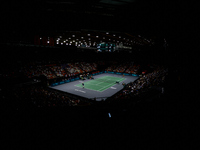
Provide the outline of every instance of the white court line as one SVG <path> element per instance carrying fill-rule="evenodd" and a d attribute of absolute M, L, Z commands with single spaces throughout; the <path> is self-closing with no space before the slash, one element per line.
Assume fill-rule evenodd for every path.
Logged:
<path fill-rule="evenodd" d="M 94 91 L 101 92 L 105 91 L 107 88 L 105 90 L 101 91 L 93 90 L 94 89 L 89 89 L 85 87 L 84 88 L 86 89 Z M 97 89 L 100 90 L 105 88 L 105 87 L 112 85 L 110 84 L 106 86 L 102 87 L 104 88 Z M 75 86 L 81 88 L 83 87 L 81 87 L 74 85 Z M 115 86 L 115 83 L 111 83 L 114 84 Z M 111 87 L 112 87 L 113 86 L 111 86 Z"/>
<path fill-rule="evenodd" d="M 106 88 L 106 89 L 102 91 L 102 92 L 106 90 L 107 89 L 109 89 L 105 87 L 108 87 L 110 85 L 112 84 L 110 84 L 106 86 L 98 90 L 100 90 Z M 115 85 L 117 84 L 115 83 L 111 83 Z M 114 85 L 110 86 L 112 87 Z M 123 79 L 122 81 L 124 81 Z M 125 77 L 125 79 L 126 79 L 126 78 Z M 120 82 L 121 82 L 121 81 L 120 80 Z"/>
<path fill-rule="evenodd" d="M 85 82 L 85 85 L 93 85 L 103 87 L 98 84 L 104 83 L 102 82 L 95 84 L 91 84 L 92 81 L 87 81 L 89 82 Z M 84 82 L 83 81 L 83 83 L 84 83 Z"/>
<path fill-rule="evenodd" d="M 111 85 L 113 85 L 111 87 L 114 85 L 116 85 L 116 83 L 112 83 L 108 85 L 103 87 L 100 89 L 98 90 L 101 90 L 105 88 L 106 88 L 105 91 L 107 88 L 108 87 Z M 120 82 L 125 80 L 127 78 L 120 78 L 120 80 L 117 80 Z M 106 81 L 110 80 L 112 79 L 108 79 Z M 113 79 L 112 81 L 114 82 Z M 99 82 L 102 83 L 104 82 Z M 116 76 L 116 78 L 117 78 L 117 77 Z"/>
<path fill-rule="evenodd" d="M 105 91 L 107 88 L 105 87 L 111 87 L 109 86 L 114 84 L 115 86 L 115 83 L 111 83 L 113 84 L 110 84 L 98 90 L 100 90 L 106 88 Z"/>
<path fill-rule="evenodd" d="M 103 87 L 97 90 L 105 89 L 103 88 L 110 86 L 112 84 L 116 85 L 114 84 L 116 83 L 112 83 L 106 86 L 102 86 L 104 87 L 100 86 Z M 106 90 L 107 88 L 105 90 L 101 91 L 94 90 L 92 89 L 88 89 L 90 90 L 97 91 L 98 92 L 102 92 Z M 91 85 L 95 85 L 99 86 L 100 85 L 94 84 Z M 101 83 L 97 83 L 100 84 L 105 82 L 99 82 Z M 89 88 L 85 88 L 87 89 Z M 109 80 L 109 79 L 108 78 L 108 80 Z"/>
<path fill-rule="evenodd" d="M 93 85 L 103 87 L 97 84 L 86 83 L 88 84 L 86 85 Z"/>
<path fill-rule="evenodd" d="M 84 88 L 85 89 L 91 90 L 93 91 L 100 92 L 102 91 L 93 90 L 94 89 L 89 89 L 85 87 Z M 79 88 L 83 88 L 75 85 L 74 85 L 75 86 Z"/>
<path fill-rule="evenodd" d="M 99 89 L 98 90 L 101 90 L 101 89 L 107 88 L 104 90 L 102 91 L 93 90 L 93 89 L 88 89 L 88 88 L 84 87 L 85 89 L 92 90 L 92 91 L 102 92 L 108 89 L 109 87 L 112 87 L 113 85 L 116 85 L 116 83 L 112 83 L 106 86 L 104 86 L 101 88 Z M 126 80 L 126 78 L 121 78 L 121 81 L 119 80 L 119 82 Z M 91 84 L 91 85 L 97 85 L 98 87 L 99 85 L 96 84 Z M 75 85 L 74 86 L 81 88 L 83 88 Z M 100 84 L 105 82 L 101 82 L 97 84 Z M 111 80 L 109 79 L 105 81 Z M 109 76 L 109 77 L 112 77 L 112 76 Z M 87 84 L 90 84 L 90 83 L 87 83 Z M 124 79 L 124 80 L 122 80 L 122 79 Z M 112 84 L 114 84 L 112 85 Z M 111 86 L 110 86 L 111 85 Z"/>

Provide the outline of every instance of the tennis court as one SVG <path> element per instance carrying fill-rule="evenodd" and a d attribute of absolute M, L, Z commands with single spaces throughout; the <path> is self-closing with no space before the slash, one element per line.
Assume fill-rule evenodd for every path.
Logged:
<path fill-rule="evenodd" d="M 102 92 L 107 89 L 115 85 L 116 84 L 118 84 L 115 82 L 119 82 L 119 83 L 125 80 L 125 78 L 116 77 L 110 76 L 105 76 L 92 80 L 84 82 L 84 88 L 96 91 Z M 78 84 L 74 86 L 80 87 L 83 87 L 82 83 Z"/>
<path fill-rule="evenodd" d="M 102 97 L 106 98 L 111 96 L 122 89 L 123 89 L 123 85 L 121 84 L 124 82 L 126 84 L 130 82 L 132 82 L 138 78 L 138 77 L 131 76 L 127 76 L 123 77 L 123 75 L 112 74 L 108 73 L 104 73 L 104 74 L 95 75 L 94 78 L 94 80 L 88 79 L 84 80 L 78 80 L 71 82 L 63 84 L 57 86 L 51 87 L 50 88 L 68 93 L 69 93 L 83 97 L 87 98 L 92 99 L 96 98 L 96 101 L 101 101 Z M 84 83 L 84 87 L 83 89 L 82 83 Z M 119 83 L 119 84 L 115 82 L 118 81 Z"/>

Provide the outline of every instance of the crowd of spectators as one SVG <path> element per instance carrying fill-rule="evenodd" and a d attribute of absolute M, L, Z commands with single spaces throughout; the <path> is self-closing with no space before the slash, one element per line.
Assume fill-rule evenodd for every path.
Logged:
<path fill-rule="evenodd" d="M 0 73 L 0 76 L 1 80 L 4 84 L 8 84 L 8 81 L 10 84 L 14 83 L 12 84 L 23 82 L 27 82 L 32 80 L 41 81 L 42 78 L 46 83 L 46 85 L 51 85 L 52 83 L 61 82 L 61 81 L 74 79 L 78 77 L 82 74 L 85 74 L 91 72 L 97 71 L 97 64 L 102 62 L 100 61 L 96 63 L 92 62 L 93 63 L 85 62 L 84 61 L 78 62 L 73 60 L 69 62 L 62 60 L 63 61 L 58 60 L 60 61 L 36 61 L 32 62 L 32 61 L 25 63 L 17 63 L 13 64 L 9 67 L 3 67 Z"/>
<path fill-rule="evenodd" d="M 113 71 L 116 72 L 124 73 L 129 64 L 127 63 L 123 63 L 125 64 L 121 64 L 116 67 Z"/>
<path fill-rule="evenodd" d="M 55 64 L 38 64 L 34 63 L 23 66 L 14 71 L 10 70 L 12 71 L 5 72 L 0 76 L 4 77 L 8 77 L 8 76 L 12 77 L 17 72 L 21 72 L 19 73 L 23 74 L 29 78 L 40 77 L 38 76 L 43 75 L 48 79 L 53 79 L 62 77 L 66 79 L 67 78 L 80 74 L 89 72 L 94 71 L 96 71 L 97 65 L 96 63 L 76 62 L 77 63 Z"/>
<path fill-rule="evenodd" d="M 97 64 L 95 63 L 89 63 L 83 62 L 80 64 L 82 69 L 86 72 L 89 72 L 97 70 Z"/>
<path fill-rule="evenodd" d="M 85 72 L 82 68 L 80 68 L 79 62 L 75 62 L 77 63 L 68 63 L 65 65 L 65 69 L 71 74 L 79 74 Z"/>
<path fill-rule="evenodd" d="M 61 67 L 63 66 L 56 66 L 58 65 L 54 66 L 51 68 L 55 73 L 57 77 L 63 77 L 67 74 L 66 71 Z"/>
<path fill-rule="evenodd" d="M 24 104 L 22 105 L 32 106 L 35 108 L 42 107 L 58 107 L 73 106 L 90 105 L 89 102 L 86 102 L 80 98 L 76 97 L 77 96 L 72 96 L 62 92 L 53 90 L 46 87 L 31 85 L 33 86 L 30 86 L 14 88 L 12 94 L 13 92 L 12 99 L 14 99 L 16 101 L 24 102 Z"/>
<path fill-rule="evenodd" d="M 23 73 L 29 78 L 37 77 L 41 75 L 43 75 L 47 77 L 47 79 L 52 79 L 56 78 L 56 74 L 55 73 L 52 69 L 51 67 L 45 65 L 41 65 L 31 66 L 33 65 L 30 66 L 22 67 L 19 71 Z"/>
<path fill-rule="evenodd" d="M 22 67 L 18 68 L 18 72 L 25 75 L 29 78 L 40 77 L 38 76 L 44 75 L 48 79 L 47 86 L 56 81 L 54 79 L 60 79 L 55 82 L 67 80 L 73 78 L 79 77 L 80 74 L 85 74 L 91 72 L 97 71 L 98 65 L 107 65 L 106 71 L 113 71 L 123 73 L 129 73 L 138 74 L 141 66 L 132 62 L 120 63 L 122 62 L 113 61 L 105 62 L 103 61 L 92 63 L 82 61 L 80 62 L 66 62 L 32 63 L 25 65 Z M 45 87 L 29 87 L 22 89 L 16 89 L 14 97 L 20 101 L 20 97 L 21 98 L 31 99 L 31 103 L 38 107 L 73 106 L 80 105 L 82 101 L 78 98 L 72 98 L 62 93 L 55 91 L 49 89 Z M 154 68 L 154 71 L 143 75 L 135 81 L 125 85 L 124 89 L 113 97 L 115 99 L 131 99 L 136 96 L 140 95 L 145 92 L 151 87 L 160 85 L 165 82 L 165 77 L 167 74 L 167 70 L 163 67 Z M 7 73 L 0 76 L 16 75 L 16 68 L 15 71 L 4 72 Z"/>
<path fill-rule="evenodd" d="M 106 71 L 118 72 L 123 73 L 128 73 L 137 74 L 139 73 L 140 65 L 136 64 L 135 64 L 132 62 L 121 63 L 113 62 L 110 66 L 106 68 Z"/>
<path fill-rule="evenodd" d="M 115 61 L 112 61 L 110 65 L 104 70 L 107 71 L 113 71 L 118 65 L 119 64 Z"/>
<path fill-rule="evenodd" d="M 125 73 L 128 73 L 137 74 L 140 67 L 140 65 L 132 64 L 125 70 Z"/>
<path fill-rule="evenodd" d="M 165 79 L 165 78 L 168 74 L 168 69 L 161 67 L 157 67 L 153 72 L 149 73 L 146 74 L 139 78 L 133 82 L 131 82 L 125 86 L 123 90 L 116 95 L 115 96 L 114 98 L 117 99 L 131 99 L 136 96 L 141 95 L 141 93 L 147 92 L 148 91 L 150 87 L 155 86 L 162 86 L 163 83 L 164 85 Z"/>

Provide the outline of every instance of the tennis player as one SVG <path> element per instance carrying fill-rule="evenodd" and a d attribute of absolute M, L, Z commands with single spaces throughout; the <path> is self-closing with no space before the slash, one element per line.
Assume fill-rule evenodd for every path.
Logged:
<path fill-rule="evenodd" d="M 84 83 L 82 83 L 83 89 L 84 87 Z"/>

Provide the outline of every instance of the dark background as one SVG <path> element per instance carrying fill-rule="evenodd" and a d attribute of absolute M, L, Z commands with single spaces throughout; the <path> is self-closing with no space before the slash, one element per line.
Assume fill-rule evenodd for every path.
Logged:
<path fill-rule="evenodd" d="M 133 35 L 141 35 L 145 37 L 160 37 L 161 40 L 166 39 L 171 49 L 171 53 L 181 56 L 179 63 L 183 57 L 186 62 L 188 56 L 192 55 L 191 50 L 187 50 L 186 46 L 188 49 L 192 46 L 197 45 L 196 38 L 198 26 L 198 5 L 193 2 L 176 0 L 172 2 L 164 0 L 165 1 L 159 1 L 151 0 L 153 1 L 139 0 L 117 0 L 113 1 L 111 0 L 107 1 L 101 0 L 88 0 L 84 1 L 78 0 L 46 0 L 42 1 L 30 1 L 24 2 L 20 1 L 14 2 L 8 1 L 1 3 L 1 41 L 4 42 L 13 41 L 17 42 L 24 41 L 33 41 L 33 36 L 37 34 L 53 34 L 56 32 L 75 31 L 79 31 L 82 29 L 87 29 L 109 31 L 118 31 L 130 33 Z"/>
<path fill-rule="evenodd" d="M 76 0 L 47 0 L 43 1 L 29 1 L 25 2 L 17 1 L 6 1 L 1 3 L 1 25 L 0 29 L 1 35 L 1 43 L 13 41 L 17 43 L 21 41 L 32 41 L 35 34 L 42 33 L 53 33 L 59 31 L 68 31 L 86 29 L 127 32 L 137 36 L 139 34 L 147 37 L 151 37 L 155 36 L 161 39 L 166 38 L 168 45 L 168 58 L 170 71 L 169 82 L 168 84 L 173 85 L 173 78 L 174 74 L 179 75 L 181 79 L 176 87 L 171 86 L 173 92 L 161 102 L 157 102 L 154 104 L 148 104 L 152 107 L 141 105 L 131 112 L 123 112 L 113 111 L 115 115 L 105 120 L 108 110 L 97 109 L 85 111 L 81 110 L 71 110 L 67 113 L 50 111 L 48 114 L 42 114 L 27 115 L 22 112 L 17 113 L 6 118 L 4 122 L 5 126 L 16 124 L 10 131 L 5 134 L 8 139 L 11 137 L 18 138 L 31 138 L 31 134 L 39 144 L 43 143 L 36 140 L 55 136 L 64 141 L 66 141 L 60 137 L 65 136 L 76 144 L 83 140 L 84 145 L 94 145 L 92 144 L 102 145 L 100 141 L 107 142 L 112 146 L 115 142 L 119 143 L 123 141 L 126 145 L 132 145 L 136 144 L 140 146 L 147 141 L 151 141 L 151 146 L 165 145 L 172 147 L 169 139 L 176 140 L 176 146 L 179 147 L 191 142 L 187 135 L 193 136 L 196 129 L 190 130 L 190 126 L 195 126 L 197 117 L 196 113 L 197 102 L 195 99 L 197 84 L 191 82 L 198 79 L 191 75 L 195 74 L 192 70 L 196 68 L 196 61 L 198 56 L 194 55 L 196 50 L 193 46 L 199 45 L 196 39 L 198 24 L 198 16 L 197 5 L 190 1 L 148 1 L 140 0 L 120 1 L 118 0 L 105 2 L 101 0 L 88 0 L 84 1 Z M 135 143 L 136 139 L 139 143 Z"/>
<path fill-rule="evenodd" d="M 44 1 L 12 2 L 4 2 L 2 5 L 2 21 L 3 27 L 0 28 L 5 32 L 17 32 L 21 34 L 33 33 L 42 30 L 46 31 L 69 30 L 91 29 L 125 31 L 137 34 L 141 34 L 154 36 L 158 35 L 165 36 L 173 36 L 175 35 L 180 37 L 186 33 L 187 26 L 194 27 L 197 25 L 192 23 L 196 18 L 198 12 L 194 9 L 195 3 L 187 1 L 176 1 L 172 2 L 168 1 L 155 1 L 133 0 L 123 0 L 121 1 L 117 0 L 113 1 L 109 0 L 108 3 L 103 3 L 102 0 L 88 0 L 84 1 L 76 0 L 60 0 L 56 1 L 52 0 L 44 0 Z M 112 2 L 119 3 L 118 5 Z"/>

